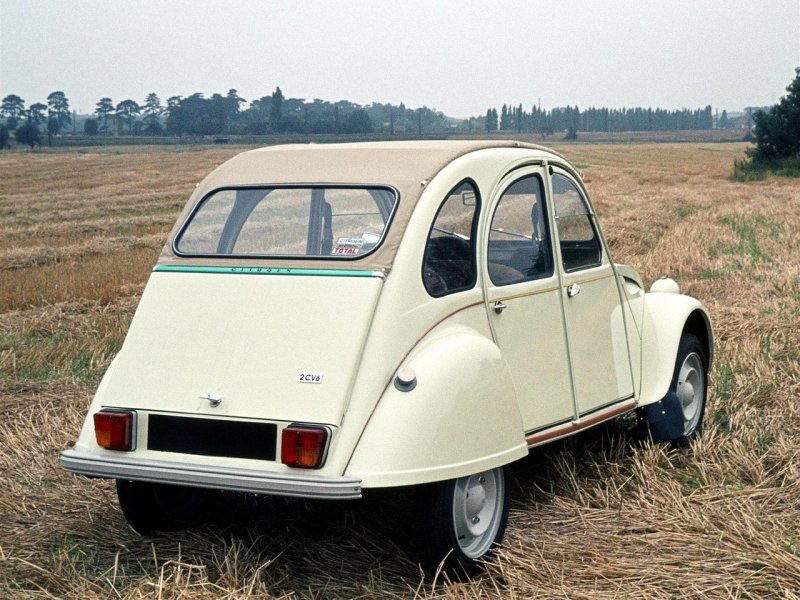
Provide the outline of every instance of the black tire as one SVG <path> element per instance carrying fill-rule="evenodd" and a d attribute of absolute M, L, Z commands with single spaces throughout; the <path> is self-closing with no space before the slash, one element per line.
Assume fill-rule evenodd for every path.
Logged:
<path fill-rule="evenodd" d="M 160 531 L 178 531 L 193 523 L 206 504 L 208 490 L 200 488 L 126 480 L 116 480 L 119 504 L 124 516 L 132 529 L 141 535 L 148 536 Z"/>
<path fill-rule="evenodd" d="M 686 446 L 701 433 L 703 424 L 707 393 L 707 361 L 705 349 L 696 336 L 690 333 L 684 333 L 681 338 L 677 355 L 676 362 L 670 389 L 676 394 L 680 402 L 684 426 L 683 435 L 673 440 L 676 445 Z"/>
<path fill-rule="evenodd" d="M 483 570 L 486 561 L 503 538 L 508 518 L 509 498 L 508 472 L 504 466 L 458 479 L 441 482 L 422 488 L 417 498 L 417 512 L 420 516 L 420 528 L 418 538 L 421 562 L 429 572 L 434 573 L 441 567 L 449 575 L 455 578 L 469 577 Z"/>

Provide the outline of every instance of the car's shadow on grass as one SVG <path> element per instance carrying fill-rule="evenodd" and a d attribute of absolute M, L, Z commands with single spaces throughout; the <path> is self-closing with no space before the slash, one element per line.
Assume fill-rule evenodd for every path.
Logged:
<path fill-rule="evenodd" d="M 306 500 L 237 493 L 213 493 L 201 520 L 179 533 L 139 539 L 140 543 L 152 543 L 155 553 L 174 554 L 176 542 L 180 544 L 182 555 L 203 566 L 210 581 L 243 581 L 256 576 L 274 594 L 305 589 L 311 595 L 329 590 L 335 595 L 395 591 L 399 594 L 432 585 L 433 576 L 424 573 L 417 562 L 418 536 L 415 490 L 410 488 L 367 489 L 361 501 Z M 630 419 L 618 419 L 577 435 L 530 451 L 530 455 L 510 466 L 513 511 L 533 511 L 535 504 L 548 503 L 553 496 L 574 494 L 580 485 L 598 480 L 598 466 L 607 461 L 624 461 L 636 444 Z M 514 527 L 513 513 L 508 527 Z"/>
<path fill-rule="evenodd" d="M 177 542 L 184 560 L 202 566 L 209 580 L 216 583 L 223 582 L 230 588 L 243 586 L 255 577 L 275 596 L 291 592 L 316 597 L 320 595 L 349 596 L 386 592 L 387 588 L 402 593 L 417 587 L 422 576 L 414 557 L 415 547 L 413 527 L 413 489 L 371 491 L 359 501 L 308 500 L 238 493 L 213 493 L 197 523 L 191 524 L 183 531 L 137 539 L 129 529 L 135 545 L 152 543 L 154 551 L 166 557 L 175 555 Z"/>

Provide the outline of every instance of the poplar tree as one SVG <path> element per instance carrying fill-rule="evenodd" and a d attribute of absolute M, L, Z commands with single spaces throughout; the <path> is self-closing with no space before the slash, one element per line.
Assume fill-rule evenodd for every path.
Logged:
<path fill-rule="evenodd" d="M 283 105 L 284 97 L 280 87 L 277 86 L 271 97 L 270 114 L 270 125 L 273 132 L 280 131 L 280 125 L 282 117 Z"/>

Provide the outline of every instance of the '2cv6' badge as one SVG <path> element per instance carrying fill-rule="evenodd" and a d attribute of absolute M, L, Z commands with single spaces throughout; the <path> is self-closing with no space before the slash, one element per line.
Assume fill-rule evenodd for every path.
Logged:
<path fill-rule="evenodd" d="M 298 376 L 297 383 L 304 383 L 321 384 L 325 376 L 321 373 L 301 372 Z"/>

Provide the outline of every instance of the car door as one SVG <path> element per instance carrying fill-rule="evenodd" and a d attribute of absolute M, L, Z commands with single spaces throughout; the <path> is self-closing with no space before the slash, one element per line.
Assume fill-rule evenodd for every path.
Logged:
<path fill-rule="evenodd" d="M 561 289 L 575 396 L 579 415 L 584 415 L 633 396 L 633 381 L 621 297 L 614 271 L 600 238 L 593 214 L 581 187 L 571 175 L 565 171 L 550 167 L 551 193 L 555 215 L 556 230 L 555 235 L 558 242 L 558 258 L 562 272 Z"/>
<path fill-rule="evenodd" d="M 571 420 L 575 414 L 570 380 L 566 338 L 563 320 L 558 275 L 556 270 L 545 197 L 546 172 L 543 167 L 529 167 L 522 170 L 517 170 L 500 184 L 487 214 L 489 226 L 484 232 L 484 277 L 490 322 L 495 340 L 511 370 L 526 433 Z"/>

